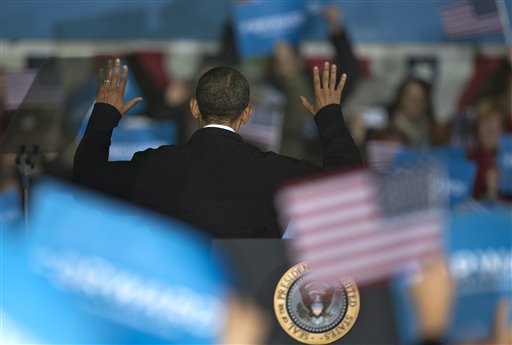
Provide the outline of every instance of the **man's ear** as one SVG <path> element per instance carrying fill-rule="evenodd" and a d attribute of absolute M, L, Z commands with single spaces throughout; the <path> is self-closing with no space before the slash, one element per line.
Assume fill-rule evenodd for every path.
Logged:
<path fill-rule="evenodd" d="M 199 119 L 197 118 L 201 115 L 200 112 L 199 107 L 197 101 L 194 97 L 191 97 L 189 101 L 189 105 L 191 113 L 194 119 Z"/>
<path fill-rule="evenodd" d="M 252 105 L 248 105 L 244 110 L 242 113 L 241 118 L 241 123 L 245 125 L 250 120 L 253 110 Z"/>

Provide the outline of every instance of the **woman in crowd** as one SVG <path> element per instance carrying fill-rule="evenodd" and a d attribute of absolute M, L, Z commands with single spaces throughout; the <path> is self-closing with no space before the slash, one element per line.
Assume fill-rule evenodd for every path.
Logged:
<path fill-rule="evenodd" d="M 500 138 L 504 130 L 504 123 L 505 115 L 499 104 L 492 98 L 483 98 L 476 103 L 475 110 L 476 115 L 474 125 L 474 134 L 476 141 L 475 147 L 470 151 L 468 155 L 470 159 L 476 162 L 478 169 L 473 191 L 473 196 L 478 199 L 496 199 L 498 195 L 498 182 L 499 178 L 496 165 L 497 150 Z"/>
<path fill-rule="evenodd" d="M 409 77 L 398 88 L 395 99 L 392 103 L 388 110 L 390 122 L 391 126 L 402 132 L 406 135 L 409 146 L 420 149 L 429 148 L 432 144 L 432 133 L 435 128 L 435 123 L 432 106 L 431 95 L 431 85 L 419 78 Z"/>

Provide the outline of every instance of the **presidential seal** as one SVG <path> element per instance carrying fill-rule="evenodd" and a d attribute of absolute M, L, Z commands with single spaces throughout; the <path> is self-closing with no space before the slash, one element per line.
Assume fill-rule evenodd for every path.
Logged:
<path fill-rule="evenodd" d="M 307 263 L 300 263 L 289 269 L 282 277 L 276 287 L 274 298 L 274 308 L 276 317 L 283 330 L 293 338 L 305 344 L 326 344 L 334 342 L 344 336 L 354 325 L 358 315 L 360 306 L 359 291 L 353 279 L 343 279 L 329 284 L 308 279 L 309 267 Z"/>

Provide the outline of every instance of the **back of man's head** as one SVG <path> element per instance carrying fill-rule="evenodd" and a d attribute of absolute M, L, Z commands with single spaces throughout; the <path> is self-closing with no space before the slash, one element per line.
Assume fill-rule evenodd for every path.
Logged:
<path fill-rule="evenodd" d="M 201 115 L 204 121 L 208 122 L 215 118 L 226 118 L 232 121 L 238 118 L 249 104 L 250 96 L 250 92 L 249 83 L 241 73 L 235 69 L 225 66 L 220 66 L 212 69 L 201 76 L 196 88 L 196 98 Z"/>

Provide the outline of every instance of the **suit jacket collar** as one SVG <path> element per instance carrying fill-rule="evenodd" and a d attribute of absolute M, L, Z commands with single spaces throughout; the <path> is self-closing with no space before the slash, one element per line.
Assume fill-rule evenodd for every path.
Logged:
<path fill-rule="evenodd" d="M 243 138 L 237 133 L 229 131 L 224 129 L 212 127 L 207 127 L 209 128 L 201 128 L 194 132 L 190 139 L 191 141 L 201 137 L 212 136 L 223 136 L 240 142 L 244 142 Z"/>

